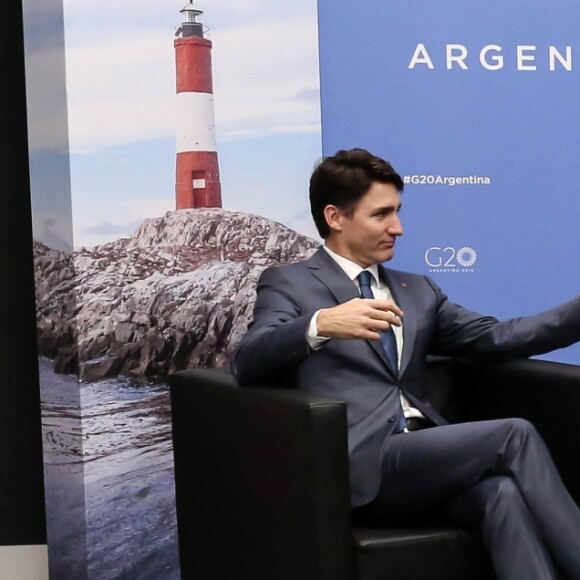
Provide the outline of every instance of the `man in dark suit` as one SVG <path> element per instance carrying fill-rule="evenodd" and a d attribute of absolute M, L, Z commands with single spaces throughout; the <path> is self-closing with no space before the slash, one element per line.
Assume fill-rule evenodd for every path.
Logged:
<path fill-rule="evenodd" d="M 324 159 L 311 176 L 310 199 L 313 218 L 325 244 L 308 261 L 266 269 L 259 280 L 253 320 L 234 357 L 233 370 L 240 384 L 275 382 L 344 400 L 347 406 L 352 505 L 359 516 L 386 523 L 406 523 L 436 512 L 464 526 L 480 530 L 500 579 L 548 580 L 557 577 L 556 566 L 580 580 L 580 512 L 565 489 L 542 440 L 531 424 L 521 418 L 450 425 L 433 410 L 424 391 L 423 372 L 428 354 L 470 357 L 525 357 L 563 347 L 580 340 L 580 298 L 538 315 L 501 322 L 454 305 L 429 278 L 385 268 L 381 264 L 392 259 L 396 240 L 404 232 L 399 217 L 403 181 L 389 163 L 359 148 Z"/>

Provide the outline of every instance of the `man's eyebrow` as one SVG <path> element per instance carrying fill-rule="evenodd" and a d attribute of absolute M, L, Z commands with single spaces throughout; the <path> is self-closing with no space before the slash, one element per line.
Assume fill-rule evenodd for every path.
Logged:
<path fill-rule="evenodd" d="M 402 203 L 397 206 L 392 205 L 386 206 L 382 206 L 375 209 L 372 213 L 373 215 L 379 213 L 397 211 L 401 211 L 402 207 Z"/>

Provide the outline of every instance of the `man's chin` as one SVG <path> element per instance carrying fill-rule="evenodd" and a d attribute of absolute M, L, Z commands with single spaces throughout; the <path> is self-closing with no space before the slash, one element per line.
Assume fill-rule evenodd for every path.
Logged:
<path fill-rule="evenodd" d="M 394 248 L 390 248 L 386 250 L 382 250 L 380 253 L 380 257 L 378 261 L 380 263 L 387 262 L 391 260 L 394 256 Z"/>

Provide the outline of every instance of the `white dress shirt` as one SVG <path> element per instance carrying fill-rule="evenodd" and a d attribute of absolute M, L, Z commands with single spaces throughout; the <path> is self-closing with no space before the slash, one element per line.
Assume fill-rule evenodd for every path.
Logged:
<path fill-rule="evenodd" d="M 335 253 L 326 246 L 323 248 L 360 290 L 360 288 L 357 278 L 364 268 L 348 259 Z M 365 269 L 370 272 L 372 276 L 371 290 L 375 299 L 394 301 L 392 295 L 389 289 L 379 277 L 377 265 L 372 265 Z M 310 346 L 314 350 L 318 350 L 331 338 L 318 335 L 317 324 L 318 316 L 321 310 L 317 310 L 312 317 L 307 333 L 307 340 Z M 406 397 L 400 392 L 401 404 L 406 418 L 415 417 L 424 417 L 422 413 L 417 409 L 411 406 Z M 403 347 L 403 326 L 398 326 L 392 325 L 396 341 L 398 358 L 398 366 L 400 366 Z"/>

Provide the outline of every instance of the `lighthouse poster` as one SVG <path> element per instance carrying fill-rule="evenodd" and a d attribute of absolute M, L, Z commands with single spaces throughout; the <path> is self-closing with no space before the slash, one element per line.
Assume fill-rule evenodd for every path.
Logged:
<path fill-rule="evenodd" d="M 128 3 L 64 2 L 66 50 L 68 118 L 70 141 L 75 247 L 91 247 L 131 234 L 143 219 L 175 209 L 175 170 L 177 118 L 175 35 L 183 17 L 180 12 L 188 0 L 161 3 L 150 0 L 141 4 Z M 205 11 L 200 17 L 212 46 L 213 97 L 215 106 L 216 140 L 219 151 L 223 205 L 227 210 L 259 213 L 304 233 L 315 235 L 307 213 L 307 177 L 321 152 L 318 74 L 316 0 L 303 0 L 273 7 L 268 2 L 240 2 L 209 0 L 193 4 Z"/>
<path fill-rule="evenodd" d="M 307 192 L 309 175 L 321 154 L 316 0 L 301 0 L 274 5 L 263 0 L 247 3 L 224 0 L 157 2 L 79 2 L 52 0 L 41 11 L 29 0 L 25 8 L 28 84 L 38 337 L 40 356 L 50 569 L 51 578 L 173 580 L 179 578 L 167 374 L 184 368 L 225 367 L 250 318 L 256 279 L 266 266 L 308 257 L 320 243 L 310 218 Z"/>

